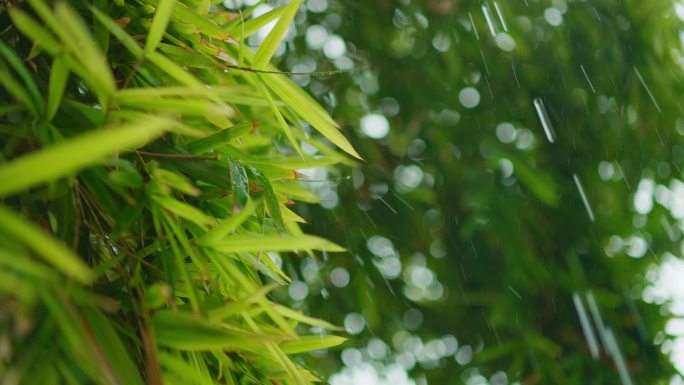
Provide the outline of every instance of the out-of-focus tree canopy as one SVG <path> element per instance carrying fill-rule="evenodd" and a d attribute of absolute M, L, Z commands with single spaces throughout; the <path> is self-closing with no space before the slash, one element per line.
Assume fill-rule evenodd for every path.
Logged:
<path fill-rule="evenodd" d="M 375 369 L 364 369 L 399 384 L 398 364 L 421 384 L 479 383 L 570 384 L 666 384 L 676 373 L 666 354 L 672 341 L 662 332 L 670 311 L 649 290 L 657 263 L 680 254 L 681 222 L 684 212 L 682 119 L 681 20 L 672 1 L 627 1 L 356 1 L 308 0 L 308 13 L 298 15 L 297 36 L 283 66 L 294 71 L 351 70 L 338 76 L 295 76 L 295 80 L 313 90 L 342 124 L 357 131 L 354 143 L 366 160 L 359 170 L 311 173 L 311 187 L 323 197 L 323 209 L 300 208 L 305 217 L 314 219 L 311 229 L 351 249 L 351 258 L 335 257 L 324 263 L 306 259 L 296 269 L 311 294 L 300 304 L 323 318 L 345 320 L 345 327 L 356 335 L 355 345 L 340 355 L 349 368 L 330 378 L 333 384 L 353 383 L 354 365 L 372 361 Z M 327 371 L 341 369 L 331 353 Z M 313 360 L 321 369 L 325 354 Z"/>

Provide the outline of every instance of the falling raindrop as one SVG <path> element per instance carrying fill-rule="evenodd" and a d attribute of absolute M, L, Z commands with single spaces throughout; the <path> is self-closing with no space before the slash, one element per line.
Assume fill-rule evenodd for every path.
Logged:
<path fill-rule="evenodd" d="M 580 297 L 577 293 L 574 293 L 572 298 L 578 315 L 583 332 L 591 353 L 594 359 L 598 359 L 599 355 L 599 349 L 594 332 L 588 317 L 586 310 L 582 301 Z"/>
<path fill-rule="evenodd" d="M 542 98 L 538 97 L 534 99 L 533 103 L 541 123 L 545 133 L 550 143 L 554 143 L 555 139 L 555 133 L 544 104 Z"/>
<path fill-rule="evenodd" d="M 484 3 L 481 7 L 486 20 L 488 26 L 493 37 L 497 37 L 496 36 L 498 32 L 491 10 L 491 9 L 488 3 Z"/>
<path fill-rule="evenodd" d="M 579 192 L 584 205 L 589 217 L 593 223 L 595 219 L 594 214 L 590 206 L 586 195 L 582 185 L 579 179 L 576 174 L 573 174 L 573 178 Z"/>

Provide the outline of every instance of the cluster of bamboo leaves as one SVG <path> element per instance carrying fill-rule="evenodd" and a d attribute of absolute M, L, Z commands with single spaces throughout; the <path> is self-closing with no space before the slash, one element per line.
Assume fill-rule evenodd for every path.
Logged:
<path fill-rule="evenodd" d="M 277 265 L 282 253 L 343 252 L 342 248 L 324 239 L 302 233 L 299 223 L 305 221 L 287 207 L 294 201 L 315 202 L 317 198 L 301 186 L 297 170 L 353 161 L 347 155 L 359 157 L 326 111 L 270 63 L 302 1 L 298 0 L 254 18 L 250 8 L 236 13 L 208 0 L 96 0 L 92 2 L 31 0 L 8 7 L 0 24 L 0 330 L 0 375 L 6 383 L 39 384 L 305 384 L 318 379 L 292 355 L 339 345 L 344 339 L 331 333 L 336 327 L 272 301 L 269 292 L 290 279 Z M 274 20 L 276 25 L 257 49 L 247 46 L 247 37 Z M 304 142 L 319 155 L 300 149 Z"/>

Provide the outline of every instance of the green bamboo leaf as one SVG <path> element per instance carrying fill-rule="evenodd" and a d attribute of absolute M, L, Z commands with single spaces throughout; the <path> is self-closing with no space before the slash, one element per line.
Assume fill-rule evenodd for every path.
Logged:
<path fill-rule="evenodd" d="M 18 82 L 10 72 L 0 66 L 0 84 L 5 87 L 6 90 L 27 108 L 33 115 L 38 116 L 39 114 L 37 107 L 31 97 L 28 91 Z"/>
<path fill-rule="evenodd" d="M 155 331 L 156 343 L 162 346 L 183 350 L 197 351 L 220 350 L 256 350 L 265 342 L 273 339 L 266 335 L 250 333 L 222 328 L 210 324 L 187 313 L 177 312 L 165 310 L 157 312 L 152 319 L 151 323 Z"/>
<path fill-rule="evenodd" d="M 276 228 L 282 231 L 285 229 L 278 199 L 269 180 L 258 170 L 251 166 L 248 170 L 261 186 L 264 190 L 266 207 L 268 207 L 269 212 L 276 226 Z"/>
<path fill-rule="evenodd" d="M 289 236 L 287 235 L 233 235 L 220 240 L 211 242 L 206 244 L 214 249 L 227 252 L 249 252 L 272 251 L 292 251 L 319 250 L 329 252 L 344 252 L 345 249 L 325 239 L 319 237 L 308 235 Z"/>
<path fill-rule="evenodd" d="M 101 312 L 91 309 L 87 309 L 83 312 L 92 332 L 93 336 L 98 341 L 98 346 L 106 356 L 113 372 L 117 377 L 121 384 L 142 385 L 145 383 L 140 375 L 137 367 L 128 352 L 126 347 L 109 321 Z"/>
<path fill-rule="evenodd" d="M 249 133 L 256 126 L 256 122 L 242 122 L 212 135 L 193 141 L 187 145 L 188 149 L 193 153 L 198 154 L 204 153 L 231 142 Z"/>
<path fill-rule="evenodd" d="M 247 38 L 274 20 L 281 16 L 286 9 L 286 7 L 278 7 L 266 13 L 242 23 L 238 23 L 236 22 L 234 26 L 230 26 L 228 30 L 233 36 L 242 36 L 241 41 L 243 41 Z M 243 17 L 247 17 L 243 11 Z"/>
<path fill-rule="evenodd" d="M 156 11 L 151 25 L 148 32 L 146 43 L 144 49 L 145 53 L 149 53 L 155 50 L 161 41 L 166 29 L 176 2 L 175 0 L 160 0 L 156 7 Z"/>
<path fill-rule="evenodd" d="M 164 377 L 165 383 L 172 384 L 214 385 L 218 384 L 212 377 L 209 371 L 201 371 L 197 366 L 198 360 L 193 358 L 193 360 L 186 360 L 183 356 L 177 355 L 175 356 L 162 351 L 158 355 L 158 361 L 164 370 Z M 227 376 L 224 372 L 223 376 Z"/>
<path fill-rule="evenodd" d="M 287 169 L 297 170 L 331 166 L 340 162 L 340 158 L 328 157 L 308 157 L 304 158 L 296 157 L 280 158 L 276 160 L 259 160 L 251 161 L 250 164 L 259 164 L 276 166 Z"/>
<path fill-rule="evenodd" d="M 340 345 L 346 341 L 347 339 L 343 337 L 332 335 L 328 335 L 324 336 L 300 336 L 298 339 L 284 342 L 279 345 L 283 352 L 287 354 L 295 354 L 324 349 Z"/>
<path fill-rule="evenodd" d="M 198 196 L 200 192 L 186 177 L 181 174 L 171 171 L 159 168 L 154 171 L 154 175 L 157 181 L 165 184 L 171 188 L 186 194 L 193 196 Z"/>
<path fill-rule="evenodd" d="M 173 8 L 173 16 L 176 22 L 177 21 L 196 26 L 200 32 L 212 38 L 222 41 L 226 41 L 230 36 L 230 34 L 212 20 L 204 15 L 202 15 L 190 9 L 182 3 L 176 3 L 179 5 Z M 146 0 L 148 3 L 152 3 L 150 1 Z"/>
<path fill-rule="evenodd" d="M 303 0 L 292 0 L 289 4 L 285 5 L 283 12 L 278 21 L 266 38 L 264 40 L 256 52 L 252 64 L 255 69 L 261 70 L 267 65 L 284 37 L 296 14 L 299 6 Z"/>
<path fill-rule="evenodd" d="M 110 33 L 107 27 L 102 24 L 96 17 L 93 21 L 93 32 L 98 45 L 103 53 L 107 53 L 109 49 L 110 37 Z M 106 13 L 109 2 L 106 0 L 93 0 L 92 7 L 93 5 L 93 9 L 98 9 Z"/>
<path fill-rule="evenodd" d="M 307 121 L 320 133 L 338 147 L 349 154 L 359 159 L 362 159 L 346 138 L 342 134 L 333 120 L 314 99 L 288 79 L 279 75 L 271 74 L 261 74 L 261 78 L 268 87 L 300 116 Z"/>
<path fill-rule="evenodd" d="M 285 206 L 284 205 L 281 209 L 283 216 L 285 222 L 293 222 L 304 223 L 308 223 L 306 220 Z"/>
<path fill-rule="evenodd" d="M 278 122 L 283 131 L 293 147 L 298 153 L 303 158 L 303 154 L 293 134 L 292 129 L 289 125 L 285 120 L 277 105 L 276 105 L 270 92 L 262 83 L 261 79 L 258 75 L 256 80 L 255 85 L 265 99 L 268 103 Z"/>
<path fill-rule="evenodd" d="M 300 182 L 296 181 L 290 181 L 286 182 L 274 181 L 272 184 L 275 191 L 289 197 L 294 200 L 309 203 L 320 203 L 320 198 L 316 195 L 307 190 L 301 186 Z"/>
<path fill-rule="evenodd" d="M 142 103 L 138 100 L 128 99 L 119 97 L 116 99 L 118 105 L 124 107 L 149 111 L 157 111 L 169 113 L 177 113 L 190 116 L 223 116 L 228 117 L 232 116 L 236 113 L 231 107 L 226 104 L 217 104 L 207 99 L 193 98 L 157 98 L 149 99 Z"/>
<path fill-rule="evenodd" d="M 222 238 L 235 231 L 235 229 L 243 223 L 253 214 L 259 203 L 255 203 L 253 200 L 249 199 L 244 207 L 237 213 L 223 220 L 208 232 L 204 234 L 201 240 L 206 244 L 210 244 Z"/>
<path fill-rule="evenodd" d="M 42 96 L 32 76 L 22 62 L 16 55 L 13 50 L 9 48 L 6 44 L 0 41 L 0 56 L 4 58 L 16 72 L 22 80 L 30 96 L 35 109 L 41 116 L 44 111 L 42 103 Z"/>
<path fill-rule="evenodd" d="M 160 207 L 171 212 L 180 217 L 188 220 L 198 225 L 203 229 L 207 229 L 211 224 L 216 223 L 214 219 L 207 215 L 202 211 L 195 207 L 172 198 L 163 196 L 153 196 L 152 199 L 158 203 Z"/>
<path fill-rule="evenodd" d="M 83 283 L 90 283 L 95 277 L 91 270 L 82 262 L 80 258 L 76 255 L 62 243 L 58 241 L 34 224 L 25 220 L 11 210 L 0 206 L 0 230 L 7 235 L 18 240 L 46 261 L 69 276 L 73 277 Z"/>
<path fill-rule="evenodd" d="M 48 89 L 48 95 L 46 111 L 46 118 L 49 122 L 53 119 L 59 107 L 69 74 L 69 69 L 66 60 L 63 56 L 56 56 L 54 60 L 53 60 Z"/>
<path fill-rule="evenodd" d="M 249 182 L 246 171 L 243 165 L 230 158 L 228 159 L 230 172 L 232 192 L 234 201 L 233 205 L 235 210 L 237 208 L 243 208 L 246 204 L 249 197 Z"/>
<path fill-rule="evenodd" d="M 194 68 L 213 69 L 217 69 L 217 63 L 210 57 L 191 50 L 174 45 L 161 43 L 158 49 L 175 62 L 179 63 L 183 63 L 184 66 Z"/>
<path fill-rule="evenodd" d="M 152 99 L 159 97 L 184 97 L 188 98 L 197 97 L 206 97 L 208 91 L 206 87 L 202 88 L 178 86 L 170 87 L 148 87 L 130 88 L 118 90 L 115 96 L 115 100 L 119 100 L 124 99 L 143 104 Z M 216 96 L 220 100 L 236 104 L 255 106 L 268 106 L 268 103 L 261 97 L 259 93 L 251 87 L 240 85 L 233 85 L 229 86 L 219 86 L 211 89 L 211 94 Z M 285 105 L 281 102 L 275 102 L 277 106 Z"/>
<path fill-rule="evenodd" d="M 157 137 L 166 130 L 174 126 L 174 122 L 168 119 L 159 117 L 149 117 L 145 119 L 87 133 L 60 143 L 23 156 L 11 162 L 0 165 L 0 178 L 3 182 L 0 186 L 0 196 L 5 196 L 16 193 L 43 183 L 55 180 L 72 174 L 83 168 L 99 162 L 104 158 L 121 150 L 138 147 Z"/>
<path fill-rule="evenodd" d="M 229 317 L 237 315 L 250 309 L 253 305 L 266 300 L 266 295 L 278 286 L 276 283 L 271 283 L 244 297 L 227 303 L 210 311 L 208 315 L 208 319 L 215 322 L 223 320 Z"/>
<path fill-rule="evenodd" d="M 342 331 L 344 329 L 322 320 L 304 315 L 303 313 L 281 305 L 275 304 L 274 308 L 277 313 L 287 318 L 306 324 L 316 327 L 324 328 L 325 329 Z"/>
<path fill-rule="evenodd" d="M 113 93 L 115 89 L 114 77 L 103 53 L 100 49 L 82 20 L 66 3 L 61 2 L 56 4 L 54 11 L 54 16 L 50 15 L 58 20 L 58 25 L 54 26 L 53 30 L 57 35 L 61 37 L 63 43 L 68 47 L 70 52 L 76 57 L 89 76 L 83 79 L 100 92 L 102 96 L 107 97 Z M 47 19 L 43 13 L 39 12 L 44 19 Z M 32 1 L 32 5 L 35 5 L 36 1 Z"/>
<path fill-rule="evenodd" d="M 13 7 L 9 9 L 9 14 L 14 24 L 21 32 L 32 40 L 50 54 L 55 55 L 61 50 L 61 46 L 58 41 L 54 38 L 52 34 L 45 29 L 31 17 L 17 7 Z"/>
<path fill-rule="evenodd" d="M 96 19 L 130 52 L 137 58 L 142 58 L 144 51 L 135 40 L 128 33 L 105 14 L 96 8 L 91 8 Z"/>
<path fill-rule="evenodd" d="M 156 52 L 152 52 L 147 55 L 147 59 L 154 64 L 160 69 L 179 82 L 188 86 L 196 88 L 203 88 L 204 86 L 200 81 L 186 71 L 179 65 L 166 57 Z"/>

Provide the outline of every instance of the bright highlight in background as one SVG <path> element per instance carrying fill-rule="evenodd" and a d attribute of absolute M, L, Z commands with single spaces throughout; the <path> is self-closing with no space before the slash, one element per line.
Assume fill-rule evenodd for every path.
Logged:
<path fill-rule="evenodd" d="M 389 132 L 389 123 L 386 117 L 380 114 L 376 113 L 371 113 L 366 115 L 361 119 L 360 124 L 362 132 L 367 136 L 374 139 L 381 139 L 385 137 Z"/>

